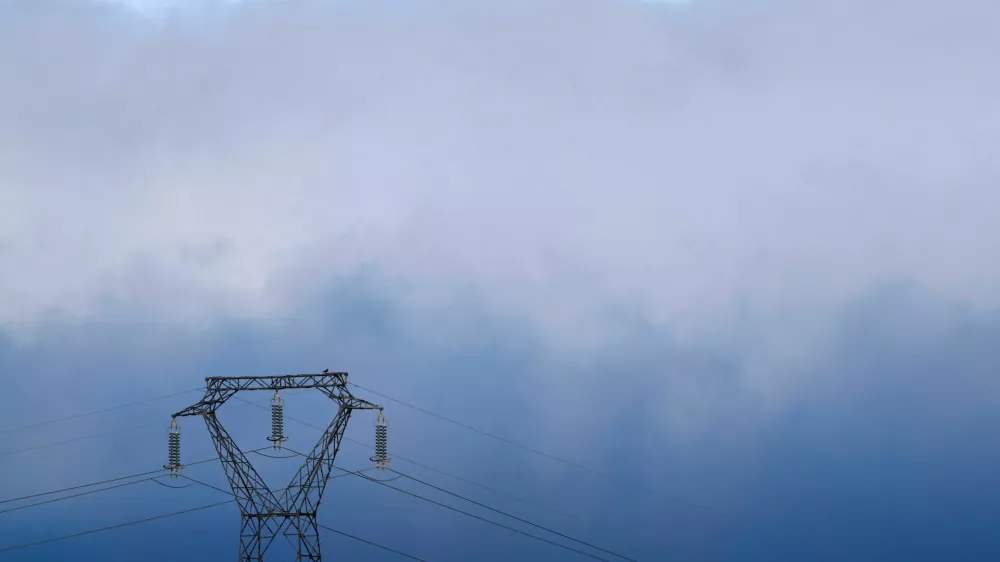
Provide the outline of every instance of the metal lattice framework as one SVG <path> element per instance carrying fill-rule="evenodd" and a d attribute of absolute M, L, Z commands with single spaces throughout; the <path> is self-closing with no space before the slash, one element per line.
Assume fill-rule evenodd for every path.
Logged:
<path fill-rule="evenodd" d="M 380 406 L 355 397 L 347 389 L 347 372 L 310 374 L 257 377 L 206 377 L 206 392 L 201 401 L 174 414 L 174 418 L 199 415 L 204 419 L 241 512 L 240 562 L 262 561 L 265 552 L 277 536 L 284 536 L 298 553 L 298 560 L 320 561 L 321 557 L 317 512 L 349 419 L 353 410 L 383 410 Z M 239 391 L 301 389 L 318 389 L 339 404 L 338 412 L 280 497 L 272 492 L 216 417 L 216 410 Z"/>

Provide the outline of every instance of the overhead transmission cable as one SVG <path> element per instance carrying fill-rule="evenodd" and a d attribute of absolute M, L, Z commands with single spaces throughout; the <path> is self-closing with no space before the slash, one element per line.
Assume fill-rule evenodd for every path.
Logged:
<path fill-rule="evenodd" d="M 208 509 L 233 503 L 233 499 L 221 502 L 215 503 L 189 509 L 128 522 L 57 537 L 3 548 L 0 548 L 0 553 L 37 546 L 50 543 L 102 532 L 126 527 L 161 519 Z"/>
<path fill-rule="evenodd" d="M 130 526 L 225 505 L 234 501 L 228 500 L 216 503 L 128 522 L 23 544 L 0 548 L 0 553 L 27 548 Z M 418 562 L 429 562 L 426 560 L 363 538 L 352 535 L 325 525 L 319 524 L 324 529 Z M 163 470 L 159 470 L 122 477 L 70 488 L 7 500 L 0 503 L 8 502 L 70 490 L 141 476 L 146 476 Z M 109 487 L 72 496 L 64 497 L 8 510 L 9 511 L 63 500 L 113 488 Z M 192 482 L 218 491 L 231 496 L 231 492 L 188 476 L 181 475 Z M 346 476 L 359 475 L 371 468 L 349 471 L 330 479 Z M 144 479 L 120 484 L 113 487 L 121 487 L 153 479 L 145 478 Z M 218 460 L 214 458 L 190 463 L 187 466 Z"/>
<path fill-rule="evenodd" d="M 212 485 L 190 477 L 185 474 L 180 474 L 180 477 L 184 478 L 192 482 L 192 483 L 201 485 L 229 495 L 233 495 L 233 493 L 220 487 Z M 365 472 L 373 469 L 373 467 L 368 467 L 370 468 L 361 469 L 343 474 L 332 476 L 328 479 L 330 480 L 343 477 L 353 475 L 357 473 Z M 278 491 L 284 491 L 283 489 Z"/>
<path fill-rule="evenodd" d="M 558 543 L 479 516 L 408 491 L 389 485 L 385 481 L 367 476 L 362 473 L 369 469 L 350 470 L 335 465 L 334 468 L 344 473 L 330 479 L 351 475 L 355 475 L 365 479 L 405 494 L 456 512 L 548 544 L 605 562 L 613 562 L 606 559 L 569 546 Z M 459 495 L 396 471 L 391 471 L 402 477 L 408 478 L 493 511 L 549 532 L 631 562 L 638 562 L 633 559 L 588 543 L 529 521 Z M 223 493 L 231 494 L 221 488 L 203 483 L 189 477 L 183 476 L 193 482 L 216 490 Z M 292 449 L 287 449 L 291 452 L 301 456 L 306 455 Z"/>
<path fill-rule="evenodd" d="M 553 508 L 542 503 L 525 498 L 454 474 L 428 465 L 393 452 L 393 457 L 397 459 L 468 484 L 473 485 L 496 494 L 563 516 L 572 518 L 590 525 L 597 525 L 618 532 L 622 530 L 619 528 L 613 528 L 606 524 L 592 521 L 569 512 Z M 317 425 L 285 413 L 286 418 L 311 428 L 321 431 L 326 429 Z M 365 448 L 370 446 L 365 443 L 344 435 L 344 440 Z M 237 396 L 235 398 L 255 407 L 266 410 L 266 407 Z"/>
<path fill-rule="evenodd" d="M 426 470 L 440 474 L 461 482 L 469 484 L 498 495 L 506 497 L 522 503 L 528 505 L 562 516 L 574 519 L 581 522 L 591 525 L 597 525 L 616 532 L 622 530 L 619 528 L 615 528 L 599 521 L 593 521 L 570 512 L 554 508 L 550 506 L 546 505 L 542 502 L 533 500 L 456 475 L 433 467 L 417 461 L 402 456 L 394 451 L 393 456 L 395 459 L 404 461 Z"/>
<path fill-rule="evenodd" d="M 399 551 L 385 546 L 344 532 L 322 524 L 317 524 L 317 526 L 324 529 L 347 537 L 396 554 L 403 557 L 420 562 L 428 562 L 427 560 Z"/>
<path fill-rule="evenodd" d="M 194 485 L 194 483 L 181 486 L 175 486 L 167 484 L 158 480 L 154 477 L 149 479 L 148 480 L 161 486 L 173 489 L 182 489 L 190 487 Z"/>
<path fill-rule="evenodd" d="M 347 382 L 351 385 L 370 393 L 384 398 L 408 408 L 415 410 L 430 416 L 526 451 L 591 473 L 600 477 L 636 488 L 658 493 L 661 491 L 597 470 L 592 467 L 551 454 L 461 422 L 420 407 L 367 388 L 352 382 Z M 714 509 L 679 497 L 671 496 L 666 499 L 701 509 L 715 511 Z"/>
<path fill-rule="evenodd" d="M 160 469 L 88 483 L 50 491 L 37 493 L 19 497 L 0 500 L 0 505 L 8 503 L 41 497 L 49 495 L 82 489 L 136 478 L 144 477 L 163 472 L 165 471 L 161 467 Z M 218 460 L 217 456 L 209 459 L 205 459 L 185 464 L 185 467 L 193 466 Z M 68 499 L 75 496 L 67 496 L 59 499 Z M 265 449 L 270 447 L 262 447 Z"/>
<path fill-rule="evenodd" d="M 84 440 L 93 439 L 149 427 L 157 426 L 161 425 L 160 421 L 151 423 L 136 425 L 131 425 L 115 430 L 78 437 L 72 439 L 7 451 L 0 452 L 0 457 L 12 455 L 47 448 L 75 443 Z"/>
<path fill-rule="evenodd" d="M 90 416 L 108 412 L 133 406 L 150 403 L 156 401 L 189 393 L 205 389 L 203 387 L 196 388 L 142 400 L 119 405 L 85 413 L 76 414 L 56 419 L 40 422 L 18 427 L 0 430 L 0 435 L 12 432 L 25 430 L 61 422 Z"/>
<path fill-rule="evenodd" d="M 392 469 L 386 469 L 404 478 L 434 489 L 491 511 L 556 535 L 583 545 L 623 559 L 632 562 L 639 562 L 634 559 L 565 534 L 522 518 L 500 510 L 485 504 L 408 475 Z"/>
<path fill-rule="evenodd" d="M 559 543 L 521 530 L 477 515 L 397 487 L 391 485 L 363 474 L 357 474 L 357 476 L 386 487 L 410 496 L 433 504 L 449 510 L 522 535 L 533 539 L 539 541 L 598 560 L 605 562 L 614 562 L 600 556 Z M 621 558 L 627 558 L 623 556 L 615 555 Z"/>
<path fill-rule="evenodd" d="M 80 497 L 110 490 L 134 485 L 151 481 L 156 481 L 151 477 L 129 481 L 102 488 L 99 488 L 66 496 L 37 502 L 0 510 L 0 514 L 12 512 L 70 499 Z"/>
<path fill-rule="evenodd" d="M 350 381 L 349 384 L 370 393 L 384 398 L 406 407 L 479 434 L 505 443 L 529 452 L 584 470 L 589 471 L 607 478 L 618 480 L 618 478 L 613 476 L 604 474 L 593 468 L 519 443 L 504 437 L 486 431 L 420 407 L 358 385 Z"/>
<path fill-rule="evenodd" d="M 0 452 L 0 457 L 12 455 L 36 450 L 53 447 L 71 444 L 83 440 L 87 440 L 142 429 L 149 427 L 159 426 L 161 422 L 150 422 L 152 423 L 137 425 L 132 425 L 110 431 L 86 435 L 72 439 L 7 451 Z"/>
<path fill-rule="evenodd" d="M 194 512 L 200 511 L 233 503 L 233 499 L 219 502 L 161 515 L 149 517 L 133 521 L 80 532 L 68 535 L 1 548 L 0 553 L 32 547 L 98 533 L 113 530 Z M 318 525 L 325 529 L 396 554 L 420 562 L 428 562 L 428 561 L 362 538 L 351 535 L 324 525 Z"/>
<path fill-rule="evenodd" d="M 475 515 L 407 491 L 388 485 L 382 480 L 372 478 L 361 473 L 369 469 L 351 471 L 336 466 L 345 473 L 333 478 L 351 475 L 356 475 L 376 483 L 445 508 L 535 539 L 565 549 L 593 558 L 601 560 L 605 559 L 519 530 Z M 626 560 L 633 561 L 632 559 L 604 549 L 504 512 L 397 471 L 393 470 L 400 477 L 404 477 L 490 510 L 598 550 L 605 552 Z M 51 539 L 0 549 L 1 552 L 23 548 L 114 529 L 219 506 L 229 502 L 219 503 L 102 528 Z M 88 416 L 192 392 L 201 388 L 190 390 L 77 415 L 57 419 L 3 431 L 2 433 Z M 569 464 L 573 463 L 521 445 L 433 413 L 423 409 L 375 392 L 369 391 L 404 405 L 488 436 L 555 459 Z M 154 474 L 160 470 L 143 473 L 53 491 L 0 501 L 4 503 L 78 489 Z M 140 480 L 116 484 L 108 487 L 18 507 L 0 512 L 3 513 L 54 502 L 144 482 L 153 478 L 145 478 Z M 100 437 L 120 432 L 114 431 L 82 437 L 75 440 L 54 443 L 1 453 L 0 456 L 64 444 L 79 440 Z M 326 529 L 415 560 L 420 559 L 325 526 L 322 526 Z M 230 495 L 231 493 L 219 488 L 191 478 L 185 477 L 190 481 Z M 192 462 L 187 466 L 213 461 L 215 458 Z M 129 428 L 134 429 L 155 425 L 153 423 Z M 297 419 L 307 425 L 312 425 Z"/>
<path fill-rule="evenodd" d="M 206 483 L 196 479 L 190 477 L 185 474 L 180 474 L 179 476 L 188 480 L 195 484 L 196 484 L 219 491 L 220 492 L 228 495 L 233 496 L 233 492 L 224 489 L 211 484 Z"/>
<path fill-rule="evenodd" d="M 179 487 L 166 485 L 150 475 L 165 471 L 162 469 L 120 477 L 73 487 L 0 501 L 0 504 L 9 503 L 20 500 L 29 499 L 62 492 L 75 490 L 117 482 L 117 484 L 74 494 L 0 510 L 0 514 L 12 512 L 102 492 L 152 481 L 152 482 L 176 489 L 188 486 Z M 193 483 L 201 485 L 231 495 L 231 492 L 185 475 L 180 475 Z M 338 478 L 374 469 L 370 467 L 335 476 L 330 479 Z M 216 457 L 187 464 L 186 467 L 218 460 Z M 258 450 L 247 451 L 255 454 Z"/>
<path fill-rule="evenodd" d="M 324 529 L 347 537 L 398 555 L 413 560 L 420 562 L 429 562 L 426 560 L 369 540 L 358 537 L 322 524 L 317 524 L 317 526 Z M 193 482 L 229 495 L 232 493 L 218 487 L 196 480 L 185 475 L 180 476 Z M 353 471 L 347 471 L 340 475 L 329 477 L 332 479 L 359 474 L 372 468 L 366 468 Z"/>
<path fill-rule="evenodd" d="M 406 407 L 485 436 L 505 443 L 521 449 L 565 464 L 573 467 L 588 471 L 609 479 L 616 480 L 621 480 L 614 476 L 605 474 L 593 468 L 516 442 L 507 438 L 497 435 L 464 423 L 433 412 L 424 408 L 414 405 L 353 383 L 349 381 L 349 384 L 370 393 L 384 398 Z"/>

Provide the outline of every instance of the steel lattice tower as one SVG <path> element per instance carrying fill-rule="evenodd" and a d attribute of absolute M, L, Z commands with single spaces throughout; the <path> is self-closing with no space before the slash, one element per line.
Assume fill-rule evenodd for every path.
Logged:
<path fill-rule="evenodd" d="M 174 414 L 174 418 L 199 415 L 203 417 L 240 510 L 241 522 L 239 562 L 262 562 L 264 554 L 275 538 L 281 535 L 298 551 L 297 560 L 321 561 L 317 512 L 349 419 L 353 410 L 382 410 L 381 406 L 353 397 L 347 387 L 347 373 L 308 374 L 259 377 L 206 377 L 206 394 L 199 402 Z M 301 389 L 316 388 L 339 404 L 338 412 L 285 490 L 278 496 L 272 492 L 216 417 L 216 410 L 239 391 Z M 181 468 L 178 460 L 170 470 L 175 473 Z"/>

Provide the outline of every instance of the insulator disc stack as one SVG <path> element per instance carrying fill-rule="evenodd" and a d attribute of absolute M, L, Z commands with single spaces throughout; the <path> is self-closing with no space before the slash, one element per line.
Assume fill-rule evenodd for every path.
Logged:
<path fill-rule="evenodd" d="M 180 460 L 180 430 L 176 420 L 172 420 L 168 434 L 168 464 L 163 467 L 170 471 L 170 475 L 174 477 L 178 476 L 181 467 Z"/>
<path fill-rule="evenodd" d="M 387 456 L 387 425 L 383 414 L 381 411 L 376 419 L 375 428 L 375 455 L 370 458 L 376 465 L 377 470 L 384 470 L 387 462 L 391 460 Z"/>
<path fill-rule="evenodd" d="M 376 455 L 381 458 L 386 456 L 387 448 L 387 431 L 386 426 L 382 425 L 376 426 Z"/>
<path fill-rule="evenodd" d="M 267 439 L 273 443 L 274 448 L 281 448 L 281 443 L 289 439 L 283 435 L 283 400 L 277 390 L 272 400 L 271 409 L 272 433 Z"/>

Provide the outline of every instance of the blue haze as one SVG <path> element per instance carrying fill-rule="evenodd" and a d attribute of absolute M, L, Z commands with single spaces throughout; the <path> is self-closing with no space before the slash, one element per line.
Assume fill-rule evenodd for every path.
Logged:
<path fill-rule="evenodd" d="M 622 0 L 339 2 L 300 0 L 216 2 L 150 19 L 116 4 L 70 0 L 0 2 L 0 431 L 198 387 L 206 376 L 347 370 L 355 383 L 590 468 L 582 471 L 358 391 L 387 408 L 392 468 L 644 561 L 994 561 L 1000 559 L 997 473 L 1000 468 L 1000 268 L 996 259 L 1000 129 L 1000 4 L 984 0 L 709 1 L 666 7 Z M 199 398 L 193 391 L 178 397 L 0 435 L 0 500 L 155 469 L 164 464 L 169 415 Z M 435 562 L 584 559 L 347 475 L 329 482 L 321 522 Z M 229 560 L 235 557 L 239 514 L 229 506 L 0 554 L 4 560 Z M 221 501 L 218 490 L 147 482 L 0 515 L 0 549 Z M 233 400 L 219 416 L 246 451 L 263 445 L 270 426 L 267 411 Z M 348 470 L 370 465 L 372 415 L 355 415 L 337 463 Z M 328 533 L 323 538 L 328 559 L 390 561 L 398 557 Z M 288 393 L 288 414 L 322 427 L 334 411 L 318 394 Z M 201 420 L 183 419 L 183 459 L 189 463 L 215 455 Z M 499 517 L 403 479 L 391 484 L 501 522 Z M 253 457 L 270 483 L 280 488 L 296 462 Z M 320 431 L 289 420 L 290 448 L 308 449 Z M 204 462 L 184 473 L 225 488 L 219 464 Z M 522 498 L 514 499 L 424 468 L 411 460 Z"/>
<path fill-rule="evenodd" d="M 619 483 L 540 458 L 387 402 L 392 450 L 403 456 L 583 517 L 588 523 L 508 499 L 397 460 L 393 468 L 644 560 L 940 559 L 989 560 L 998 554 L 994 528 L 999 447 L 991 437 L 997 418 L 997 381 L 999 316 L 958 310 L 919 290 L 894 284 L 853 304 L 838 323 L 834 343 L 836 362 L 815 365 L 813 375 L 822 389 L 797 403 L 765 429 L 746 431 L 754 420 L 734 419 L 690 443 L 673 442 L 647 421 L 656 405 L 642 398 L 650 389 L 693 374 L 661 367 L 690 350 L 637 346 L 629 360 L 614 357 L 568 374 L 586 391 L 614 383 L 607 370 L 630 369 L 641 382 L 574 403 L 599 421 L 600 429 L 579 445 L 563 442 L 559 432 L 539 431 L 539 408 L 526 391 L 537 368 L 527 334 L 482 317 L 471 320 L 468 328 L 493 335 L 494 347 L 454 341 L 446 350 L 427 354 L 395 330 L 392 298 L 353 287 L 314 305 L 308 319 L 326 326 L 298 334 L 292 326 L 218 325 L 196 341 L 175 341 L 137 319 L 57 329 L 44 345 L 4 349 L 3 370 L 20 374 L 4 401 L 4 425 L 51 416 L 54 412 L 35 413 L 47 394 L 73 412 L 175 390 L 211 373 L 273 373 L 333 364 L 352 370 L 358 383 L 598 469 L 623 480 Z M 434 560 L 573 560 L 556 550 L 349 476 L 330 481 L 322 517 L 326 524 Z M 69 437 L 132 423 L 164 422 L 111 438 L 8 456 L 4 466 L 16 476 L 4 479 L 4 496 L 152 469 L 162 463 L 169 412 L 197 398 L 194 394 L 62 426 L 50 436 Z M 233 554 L 238 518 L 235 508 L 228 507 L 3 555 L 10 560 L 125 559 L 138 549 L 147 560 L 227 558 Z M 150 483 L 3 515 L 4 543 L 24 542 L 219 501 L 221 493 L 198 489 L 169 490 Z M 268 414 L 232 401 L 223 418 L 246 450 L 264 444 Z M 713 384 L 721 402 L 738 411 L 744 401 L 723 382 L 740 363 L 717 348 L 717 362 L 701 361 L 698 375 L 723 381 Z M 184 421 L 185 460 L 212 457 L 205 430 L 193 419 Z M 76 381 L 68 384 L 90 399 L 66 400 L 67 392 L 45 386 L 65 378 L 53 362 L 49 344 L 65 350 L 58 365 L 76 365 Z M 394 558 L 331 535 L 323 543 L 340 557 L 376 560 Z M 332 409 L 320 401 L 289 397 L 289 413 L 322 424 Z M 943 325 L 930 340 L 906 325 L 928 307 Z M 364 447 L 345 442 L 339 465 L 351 468 L 366 466 Z M 188 469 L 199 479 L 225 486 L 220 468 L 212 463 Z M 112 343 L 140 341 L 155 336 L 161 344 L 139 356 Z M 358 415 L 347 435 L 364 443 L 372 440 L 370 421 Z M 319 433 L 289 421 L 295 447 L 306 447 Z M 6 449 L 35 441 L 31 430 L 3 437 Z M 655 331 L 635 325 L 627 328 L 637 341 L 658 339 Z M 398 481 L 392 484 L 450 503 L 448 497 Z M 287 466 L 274 472 L 287 479 Z M 419 321 L 434 324 L 434 313 Z M 145 384 L 134 385 L 139 370 Z"/>

